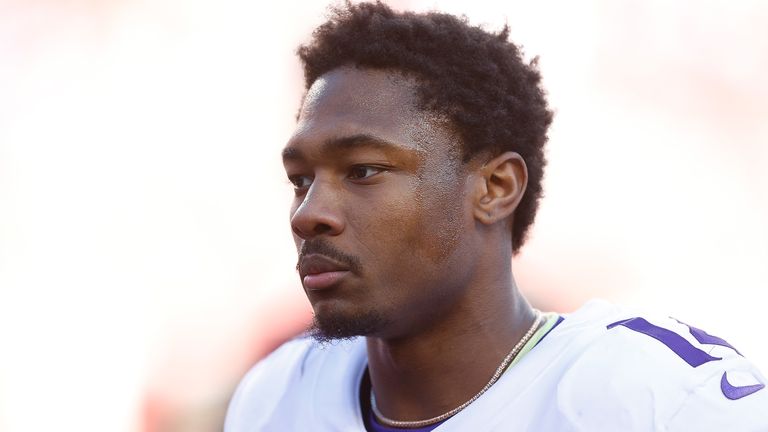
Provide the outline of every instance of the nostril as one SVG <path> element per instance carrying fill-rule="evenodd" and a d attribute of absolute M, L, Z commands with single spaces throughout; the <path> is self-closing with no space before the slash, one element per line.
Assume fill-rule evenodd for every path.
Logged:
<path fill-rule="evenodd" d="M 333 231 L 333 227 L 331 225 L 324 223 L 316 223 L 312 226 L 303 226 L 295 224 L 292 224 L 292 230 L 294 234 L 301 238 L 306 239 L 313 236 L 327 234 L 331 233 Z"/>
<path fill-rule="evenodd" d="M 290 220 L 290 224 L 294 235 L 304 239 L 319 235 L 333 235 L 340 234 L 344 228 L 343 212 L 337 201 L 333 199 L 333 196 L 325 196 L 319 193 L 324 191 L 316 188 L 318 184 L 317 180 L 312 186 L 312 190 L 294 210 L 293 208 Z"/>
<path fill-rule="evenodd" d="M 314 228 L 314 233 L 317 235 L 323 234 L 327 234 L 328 232 L 332 231 L 332 227 L 331 226 L 324 223 L 318 223 Z"/>

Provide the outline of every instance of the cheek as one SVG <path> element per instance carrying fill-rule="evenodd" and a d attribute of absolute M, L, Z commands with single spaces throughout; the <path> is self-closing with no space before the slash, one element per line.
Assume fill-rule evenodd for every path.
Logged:
<path fill-rule="evenodd" d="M 412 184 L 405 193 L 393 194 L 373 205 L 364 217 L 362 213 L 349 219 L 359 240 L 367 250 L 372 252 L 382 271 L 400 273 L 401 270 L 412 269 L 419 271 L 429 271 L 429 266 L 443 263 L 455 250 L 460 241 L 464 215 L 461 194 L 454 188 L 425 188 Z M 391 273 L 387 277 L 395 276 Z"/>
<path fill-rule="evenodd" d="M 461 236 L 463 225 L 462 198 L 455 190 L 448 191 L 444 190 L 437 194 L 432 193 L 419 210 L 418 215 L 419 219 L 418 230 L 415 234 L 419 237 L 417 244 L 421 248 L 420 252 L 434 264 L 441 264 L 452 255 L 458 246 Z"/>
<path fill-rule="evenodd" d="M 463 226 L 463 212 L 461 200 L 454 197 L 436 210 L 443 216 L 435 220 L 435 238 L 432 244 L 431 252 L 430 256 L 437 262 L 442 262 L 454 253 L 460 242 Z"/>
<path fill-rule="evenodd" d="M 432 171 L 428 177 L 435 181 L 421 183 L 416 193 L 419 198 L 418 215 L 421 234 L 420 244 L 426 257 L 436 264 L 442 263 L 452 255 L 459 244 L 463 231 L 466 227 L 465 221 L 464 200 L 465 194 L 459 183 L 456 172 L 458 168 L 453 165 L 448 161 L 443 161 L 439 168 Z"/>
<path fill-rule="evenodd" d="M 374 200 L 367 200 L 354 206 L 347 219 L 354 235 L 366 250 L 371 252 L 377 260 L 388 255 L 397 255 L 407 248 L 407 241 L 406 236 L 413 231 L 415 215 L 418 210 L 411 193 L 402 193 L 405 188 L 397 188 L 385 195 L 376 195 Z"/>

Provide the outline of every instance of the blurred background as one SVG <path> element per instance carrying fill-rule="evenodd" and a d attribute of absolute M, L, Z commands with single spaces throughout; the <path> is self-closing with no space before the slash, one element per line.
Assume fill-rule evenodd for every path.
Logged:
<path fill-rule="evenodd" d="M 278 155 L 291 132 L 302 91 L 302 76 L 294 50 L 325 17 L 325 1 L 250 2 L 230 0 L 0 0 L 0 431 L 94 431 L 159 432 L 220 430 L 225 406 L 240 376 L 259 358 L 306 326 L 311 316 L 294 269 L 296 259 L 288 226 L 288 207 L 292 194 Z M 397 1 L 390 2 L 395 8 L 465 13 L 471 22 L 495 31 L 508 21 L 513 40 L 522 45 L 528 58 L 538 56 L 556 118 L 552 129 L 544 200 L 531 238 L 514 265 L 519 284 L 540 308 L 568 313 L 593 296 L 675 317 L 727 339 L 766 372 L 768 367 L 764 314 L 768 284 L 768 47 L 768 2 L 586 0 L 582 1 Z"/>

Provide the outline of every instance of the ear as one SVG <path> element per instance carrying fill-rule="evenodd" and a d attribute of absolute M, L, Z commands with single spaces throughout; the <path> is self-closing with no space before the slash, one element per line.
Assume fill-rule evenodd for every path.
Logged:
<path fill-rule="evenodd" d="M 514 152 L 504 152 L 485 163 L 478 172 L 474 211 L 475 218 L 483 224 L 490 225 L 502 220 L 506 220 L 511 216 L 518 205 L 526 189 L 528 177 L 526 164 L 520 155 Z"/>

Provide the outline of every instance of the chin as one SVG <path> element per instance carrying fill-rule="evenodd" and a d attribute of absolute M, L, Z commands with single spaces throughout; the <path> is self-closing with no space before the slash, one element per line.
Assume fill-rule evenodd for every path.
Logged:
<path fill-rule="evenodd" d="M 342 313 L 341 311 L 315 308 L 315 312 L 312 325 L 308 333 L 316 340 L 321 343 L 326 343 L 331 341 L 349 339 L 358 336 L 368 336 L 380 333 L 383 329 L 387 327 L 387 321 L 383 315 L 377 311 L 371 310 L 363 312 L 351 313 Z"/>

